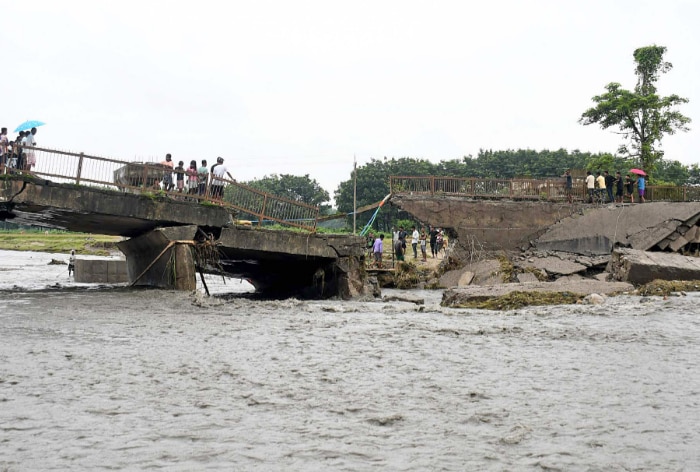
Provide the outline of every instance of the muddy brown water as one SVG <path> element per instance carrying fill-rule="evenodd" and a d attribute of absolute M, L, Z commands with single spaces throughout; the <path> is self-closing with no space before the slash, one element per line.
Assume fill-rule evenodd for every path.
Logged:
<path fill-rule="evenodd" d="M 532 308 L 502 313 L 440 308 L 438 292 L 416 292 L 427 299 L 425 308 L 405 303 L 323 301 L 313 302 L 207 298 L 199 294 L 77 286 L 63 279 L 64 268 L 24 263 L 21 276 L 8 259 L 24 257 L 2 251 L 0 278 L 12 273 L 15 285 L 0 291 L 0 470 L 349 470 L 602 470 L 700 470 L 700 373 L 700 321 L 697 295 L 668 298 L 617 297 L 600 306 L 565 306 Z M 60 269 L 50 290 L 38 283 Z"/>

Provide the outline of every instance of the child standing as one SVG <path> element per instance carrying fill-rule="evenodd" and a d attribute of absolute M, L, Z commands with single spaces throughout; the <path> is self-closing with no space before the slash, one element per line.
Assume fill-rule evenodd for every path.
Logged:
<path fill-rule="evenodd" d="M 422 230 L 420 237 L 420 245 L 423 263 L 427 261 L 427 236 L 425 232 L 425 230 Z"/>
<path fill-rule="evenodd" d="M 181 193 L 184 188 L 184 182 L 185 170 L 183 166 L 184 162 L 179 160 L 178 166 L 173 170 L 176 174 L 176 185 L 177 191 Z"/>

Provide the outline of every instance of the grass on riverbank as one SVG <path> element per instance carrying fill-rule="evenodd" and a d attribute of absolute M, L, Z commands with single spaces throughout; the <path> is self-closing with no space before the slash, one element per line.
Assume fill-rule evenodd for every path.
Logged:
<path fill-rule="evenodd" d="M 0 249 L 7 250 L 28 251 L 58 253 L 69 253 L 71 249 L 75 249 L 77 254 L 106 256 L 118 251 L 116 243 L 123 239 L 118 236 L 112 236 L 64 232 L 10 231 L 8 232 L 0 232 Z"/>

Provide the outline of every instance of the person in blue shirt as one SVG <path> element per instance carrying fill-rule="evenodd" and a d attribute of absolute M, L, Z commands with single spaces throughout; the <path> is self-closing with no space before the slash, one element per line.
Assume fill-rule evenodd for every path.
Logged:
<path fill-rule="evenodd" d="M 645 176 L 640 175 L 637 180 L 637 185 L 640 202 L 643 203 L 645 202 Z"/>

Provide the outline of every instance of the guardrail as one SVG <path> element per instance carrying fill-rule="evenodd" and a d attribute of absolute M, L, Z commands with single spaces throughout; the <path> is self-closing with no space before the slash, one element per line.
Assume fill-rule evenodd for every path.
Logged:
<path fill-rule="evenodd" d="M 315 233 L 319 211 L 318 207 L 295 201 L 261 191 L 229 179 L 216 177 L 216 183 L 223 183 L 224 190 L 221 194 L 213 191 L 216 185 L 212 185 L 212 176 L 209 172 L 205 181 L 189 184 L 189 178 L 184 171 L 178 171 L 156 162 L 133 162 L 53 149 L 34 147 L 26 147 L 22 162 L 36 162 L 30 170 L 18 168 L 21 164 L 10 161 L 0 163 L 0 170 L 4 173 L 26 173 L 59 183 L 65 183 L 92 186 L 123 192 L 158 195 L 178 200 L 197 202 L 209 202 L 230 208 L 257 220 L 259 226 L 265 221 L 272 221 Z M 172 176 L 172 183 L 183 181 L 182 189 L 178 189 L 176 184 L 173 189 L 164 188 L 163 179 L 169 172 Z"/>
<path fill-rule="evenodd" d="M 439 195 L 447 195 L 489 199 L 519 199 L 565 201 L 567 197 L 564 178 L 550 179 L 489 179 L 431 176 L 390 176 L 390 192 L 394 194 Z M 700 201 L 700 187 L 682 186 L 647 186 L 644 198 L 648 201 Z M 588 197 L 585 181 L 581 179 L 573 179 L 572 198 L 578 201 L 586 201 Z"/>

